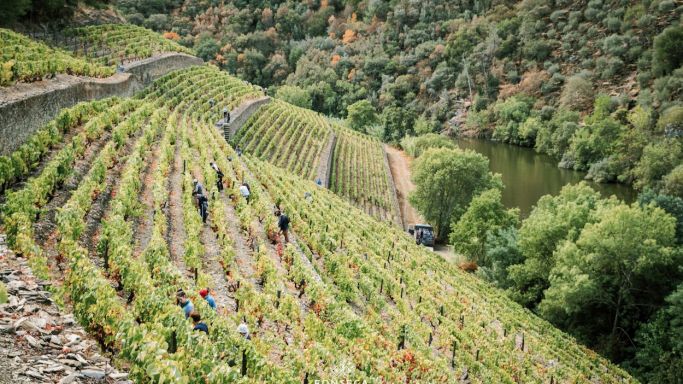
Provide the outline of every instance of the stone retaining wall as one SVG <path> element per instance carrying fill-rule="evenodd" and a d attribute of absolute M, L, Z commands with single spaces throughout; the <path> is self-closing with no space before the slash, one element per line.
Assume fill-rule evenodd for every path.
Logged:
<path fill-rule="evenodd" d="M 129 97 L 157 78 L 171 71 L 202 63 L 201 59 L 181 53 L 169 53 L 133 63 L 125 68 L 126 73 L 119 73 L 104 79 L 79 77 L 67 75 L 58 75 L 53 79 L 28 84 L 20 83 L 8 88 L 0 88 L 0 155 L 8 154 L 15 150 L 34 132 L 56 116 L 60 110 L 70 107 L 80 102 L 114 96 Z"/>
<path fill-rule="evenodd" d="M 257 111 L 259 107 L 270 102 L 270 97 L 266 96 L 258 99 L 249 100 L 240 105 L 234 110 L 230 112 L 230 122 L 226 125 L 219 122 L 223 127 L 226 141 L 230 142 L 230 138 L 234 137 L 237 132 L 247 121 L 251 115 Z"/>

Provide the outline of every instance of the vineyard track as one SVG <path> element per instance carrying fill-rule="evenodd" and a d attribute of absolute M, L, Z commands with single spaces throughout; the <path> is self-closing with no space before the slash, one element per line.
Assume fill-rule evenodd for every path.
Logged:
<path fill-rule="evenodd" d="M 182 199 L 183 187 L 182 183 L 183 161 L 180 155 L 180 146 L 175 144 L 173 161 L 170 174 L 168 179 L 169 193 L 168 208 L 167 212 L 168 218 L 168 223 L 167 242 L 171 258 L 176 265 L 182 276 L 187 277 L 189 273 L 188 269 L 184 262 L 183 255 L 185 251 L 184 243 L 186 238 L 185 229 L 183 218 L 183 208 Z"/>
<path fill-rule="evenodd" d="M 408 201 L 408 195 L 416 188 L 412 182 L 410 168 L 412 159 L 402 151 L 391 146 L 385 145 L 384 147 L 388 158 L 390 169 L 396 188 L 397 196 L 404 225 L 406 226 L 424 222 L 424 220 Z"/>
<path fill-rule="evenodd" d="M 135 243 L 133 253 L 134 257 L 139 257 L 144 250 L 151 239 L 153 222 L 154 218 L 153 183 L 154 172 L 158 169 L 159 165 L 161 146 L 157 140 L 152 150 L 148 152 L 149 161 L 145 167 L 141 179 L 142 190 L 140 196 L 140 202 L 142 206 L 142 213 L 135 218 L 134 231 L 134 237 Z"/>

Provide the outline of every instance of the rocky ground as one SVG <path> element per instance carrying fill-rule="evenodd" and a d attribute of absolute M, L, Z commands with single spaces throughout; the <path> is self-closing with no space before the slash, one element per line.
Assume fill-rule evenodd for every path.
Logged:
<path fill-rule="evenodd" d="M 87 335 L 84 329 L 75 322 L 73 315 L 59 309 L 52 299 L 44 284 L 36 279 L 31 272 L 25 259 L 18 257 L 6 247 L 5 234 L 0 234 L 0 280 L 6 286 L 8 293 L 8 302 L 0 305 L 0 384 L 11 383 L 114 383 L 118 384 L 133 383 L 127 379 L 127 374 L 112 367 L 110 358 L 102 355 L 97 342 Z"/>

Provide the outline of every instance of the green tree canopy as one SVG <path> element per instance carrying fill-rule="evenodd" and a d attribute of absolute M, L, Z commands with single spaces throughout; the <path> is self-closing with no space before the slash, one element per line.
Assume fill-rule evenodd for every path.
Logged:
<path fill-rule="evenodd" d="M 502 188 L 502 183 L 498 175 L 491 174 L 488 169 L 488 158 L 469 150 L 442 148 L 433 148 L 428 150 L 414 162 L 412 173 L 412 179 L 416 187 L 409 197 L 411 203 L 435 229 L 438 237 L 442 239 L 447 238 L 450 228 L 450 223 L 459 220 L 474 196 L 489 188 Z"/>
<path fill-rule="evenodd" d="M 310 94 L 308 91 L 297 86 L 285 85 L 278 89 L 276 93 L 276 97 L 289 103 L 300 107 L 310 109 L 312 105 L 312 99 Z"/>
<path fill-rule="evenodd" d="M 585 224 L 594 220 L 592 214 L 599 205 L 604 203 L 599 194 L 585 183 L 565 186 L 557 196 L 546 195 L 540 199 L 528 218 L 524 220 L 519 232 L 519 248 L 525 258 L 524 263 L 510 266 L 510 277 L 513 282 L 513 288 L 510 292 L 512 297 L 522 304 L 532 308 L 543 298 L 543 292 L 549 285 L 549 273 L 554 266 L 556 259 L 554 253 L 558 245 L 564 240 L 575 240 Z"/>
<path fill-rule="evenodd" d="M 487 260 L 486 243 L 487 235 L 491 232 L 517 225 L 518 221 L 519 209 L 506 210 L 501 200 L 500 189 L 488 189 L 472 199 L 467 210 L 457 222 L 453 222 L 451 227 L 450 242 L 456 251 L 463 253 L 470 260 L 482 266 L 491 266 L 491 260 Z"/>
<path fill-rule="evenodd" d="M 456 148 L 454 141 L 449 137 L 433 133 L 430 133 L 415 137 L 408 136 L 401 140 L 401 145 L 408 154 L 416 158 L 430 148 Z"/>
<path fill-rule="evenodd" d="M 613 358 L 619 358 L 617 351 L 621 351 L 635 332 L 634 324 L 648 319 L 671 291 L 679 277 L 680 253 L 674 252 L 675 238 L 675 219 L 658 207 L 619 204 L 599 208 L 596 213 L 596 221 L 585 226 L 576 241 L 566 240 L 558 248 L 555 254 L 555 264 L 551 271 L 549 280 L 550 284 L 539 307 L 540 313 L 546 318 L 570 331 L 584 341 L 597 346 Z"/>
<path fill-rule="evenodd" d="M 367 133 L 367 127 L 378 122 L 376 111 L 372 104 L 369 100 L 360 100 L 348 106 L 347 109 L 348 114 L 347 121 L 350 128 L 363 133 Z"/>

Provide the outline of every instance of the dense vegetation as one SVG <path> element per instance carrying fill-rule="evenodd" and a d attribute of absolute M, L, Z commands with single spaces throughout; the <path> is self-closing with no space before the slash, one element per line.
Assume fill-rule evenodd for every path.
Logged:
<path fill-rule="evenodd" d="M 680 145 L 682 112 L 680 85 L 683 45 L 680 4 L 672 0 L 510 1 L 308 1 L 229 1 L 219 5 L 209 1 L 175 0 L 154 3 L 120 0 L 116 2 L 131 21 L 162 31 L 177 32 L 183 44 L 195 47 L 199 55 L 248 80 L 269 88 L 286 85 L 287 95 L 296 95 L 317 111 L 340 117 L 355 117 L 351 105 L 368 101 L 374 113 L 361 120 L 375 126 L 359 128 L 396 143 L 404 136 L 439 131 L 480 135 L 519 145 L 530 146 L 557 157 L 560 166 L 587 171 L 594 181 L 634 183 L 637 188 L 651 187 L 679 193 L 683 169 L 674 169 L 683 157 Z M 662 161 L 662 152 L 674 145 L 675 149 Z"/>

